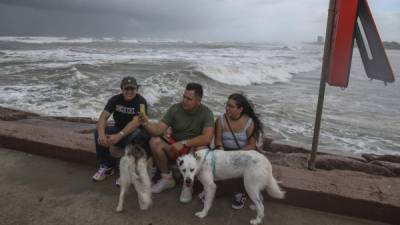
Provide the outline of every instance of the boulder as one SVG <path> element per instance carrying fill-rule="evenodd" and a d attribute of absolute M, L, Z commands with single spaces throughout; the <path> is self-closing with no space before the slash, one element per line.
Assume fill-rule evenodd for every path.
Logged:
<path fill-rule="evenodd" d="M 376 165 L 382 166 L 385 167 L 390 170 L 395 174 L 400 177 L 400 165 L 399 163 L 395 163 L 384 161 L 372 161 L 369 163 Z"/>
<path fill-rule="evenodd" d="M 1 107 L 0 108 L 0 120 L 9 121 L 13 121 L 26 118 L 40 116 L 38 115 L 33 113 L 20 111 L 12 109 Z"/>
<path fill-rule="evenodd" d="M 326 170 L 344 170 L 357 171 L 364 172 L 370 174 L 393 177 L 397 175 L 391 170 L 383 166 L 366 163 L 353 159 L 345 157 L 332 155 L 319 155 L 316 160 L 316 165 L 315 163 L 316 168 Z"/>
<path fill-rule="evenodd" d="M 362 154 L 362 157 L 366 159 L 368 161 L 384 161 L 396 163 L 400 163 L 400 155 L 385 155 L 367 154 Z"/>

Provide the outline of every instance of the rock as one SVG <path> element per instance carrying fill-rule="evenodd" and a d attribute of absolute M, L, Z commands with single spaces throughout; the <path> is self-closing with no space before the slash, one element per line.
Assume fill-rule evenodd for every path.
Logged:
<path fill-rule="evenodd" d="M 305 153 L 309 154 L 307 153 L 311 152 L 303 148 L 287 145 L 281 144 L 277 144 L 273 142 L 266 146 L 264 146 L 264 150 L 270 152 L 277 153 L 275 152 L 290 153 Z"/>
<path fill-rule="evenodd" d="M 316 160 L 315 166 L 319 169 L 330 170 L 338 169 L 336 170 L 344 170 L 357 171 L 364 172 L 370 174 L 393 177 L 397 175 L 391 170 L 383 166 L 370 164 L 371 163 L 366 163 L 345 157 L 340 156 L 328 155 L 319 155 Z"/>
<path fill-rule="evenodd" d="M 97 122 L 98 121 L 91 119 L 93 118 L 85 117 L 50 117 L 56 119 L 70 122 L 81 123 L 96 124 Z"/>
<path fill-rule="evenodd" d="M 387 168 L 397 175 L 398 176 L 400 176 L 400 165 L 399 163 L 395 163 L 384 161 L 372 161 L 369 163 L 376 165 L 382 166 Z"/>
<path fill-rule="evenodd" d="M 385 155 L 367 154 L 362 154 L 362 157 L 366 159 L 368 161 L 384 161 L 396 163 L 400 163 L 400 155 Z"/>
<path fill-rule="evenodd" d="M 266 152 L 265 156 L 268 158 L 271 163 L 271 164 L 293 168 L 304 169 L 307 167 L 307 155 L 302 153 L 272 153 Z"/>
<path fill-rule="evenodd" d="M 9 121 L 13 121 L 30 117 L 36 117 L 40 115 L 38 115 L 33 113 L 20 111 L 12 109 L 4 108 L 5 107 L 0 107 L 0 120 Z"/>

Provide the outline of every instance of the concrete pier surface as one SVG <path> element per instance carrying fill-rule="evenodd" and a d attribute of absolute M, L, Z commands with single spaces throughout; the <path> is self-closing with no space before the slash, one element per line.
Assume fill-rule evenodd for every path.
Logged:
<path fill-rule="evenodd" d="M 53 159 L 0 147 L 0 225 L 7 225 L 73 225 L 83 224 L 88 225 L 116 224 L 120 225 L 127 224 L 143 225 L 216 224 L 249 224 L 249 220 L 255 216 L 255 212 L 250 210 L 247 202 L 246 207 L 241 210 L 231 210 L 231 197 L 227 195 L 218 195 L 208 216 L 202 220 L 193 215 L 202 208 L 202 203 L 196 198 L 189 204 L 182 204 L 178 202 L 179 187 L 153 196 L 154 205 L 148 211 L 139 211 L 136 194 L 133 188 L 128 194 L 124 212 L 120 213 L 115 212 L 118 199 L 119 189 L 114 186 L 115 176 L 98 183 L 91 181 L 91 177 L 97 168 L 93 166 Z M 329 213 L 273 202 L 264 199 L 265 209 L 265 216 L 263 224 L 274 225 L 290 225 L 313 224 L 336 225 L 378 225 L 384 223 Z"/>
<path fill-rule="evenodd" d="M 50 117 L 0 107 L 0 145 L 3 149 L 0 178 L 1 213 L 10 223 L 12 219 L 19 220 L 21 215 L 29 214 L 32 210 L 37 213 L 37 208 L 48 198 L 43 194 L 46 187 L 53 187 L 55 193 L 65 189 L 65 202 L 73 206 L 61 220 L 66 224 L 76 224 L 69 220 L 81 215 L 92 218 L 88 222 L 98 218 L 103 211 L 95 207 L 108 208 L 103 212 L 112 213 L 115 206 L 118 190 L 112 186 L 113 180 L 97 184 L 90 181 L 97 164 L 93 139 L 96 122 L 88 118 Z M 400 223 L 400 156 L 396 155 L 343 155 L 332 153 L 319 153 L 316 162 L 316 171 L 306 170 L 308 150 L 304 148 L 282 144 L 270 139 L 265 139 L 264 154 L 272 163 L 274 176 L 281 182 L 281 186 L 286 192 L 286 198 L 282 200 L 265 199 L 265 213 L 273 218 L 278 214 L 280 220 L 276 220 L 276 224 L 285 224 L 285 214 L 280 214 L 278 209 L 276 213 L 268 214 L 276 207 L 284 207 L 285 210 L 302 208 L 302 212 L 312 212 L 322 216 L 324 212 L 398 225 Z M 154 196 L 155 205 L 150 214 L 143 212 L 139 215 L 164 215 L 163 220 L 157 220 L 158 224 L 181 223 L 186 218 L 193 220 L 193 213 L 201 209 L 201 204 L 196 201 L 185 207 L 182 215 L 177 199 L 179 190 L 175 189 L 166 195 Z M 226 200 L 217 200 L 213 210 L 210 214 L 210 218 L 220 218 L 213 221 L 224 224 L 230 217 L 220 217 L 219 209 L 230 209 L 230 197 L 226 195 L 242 184 L 240 179 L 230 184 L 218 183 L 218 192 L 223 192 L 216 197 Z M 231 222 L 241 221 L 246 225 L 254 213 L 243 210 L 236 212 L 226 211 L 227 215 L 242 215 Z M 20 202 L 28 204 L 33 201 L 26 209 L 15 205 L 15 209 L 6 209 L 7 203 L 11 207 L 14 203 L 12 196 L 24 197 Z M 65 173 L 58 173 L 44 162 L 52 161 L 48 157 L 63 161 L 53 161 L 65 167 L 57 168 Z M 136 215 L 138 208 L 135 198 L 128 207 L 128 215 Z M 27 153 L 35 155 L 28 156 L 36 159 L 38 154 L 48 158 L 37 158 L 36 165 L 21 156 Z M 19 165 L 19 160 L 3 159 L 14 154 L 20 154 L 23 164 Z M 28 186 L 18 191 L 19 186 L 6 186 L 23 183 L 29 181 L 32 187 Z M 71 194 L 67 190 L 78 191 L 72 199 L 66 198 Z M 51 217 L 53 213 L 47 214 L 47 209 L 39 212 L 38 217 L 42 214 Z M 315 224 L 330 224 L 323 222 L 322 217 L 315 220 Z M 100 222 L 105 222 L 115 214 L 104 214 L 109 216 L 103 218 Z M 311 224 L 311 222 L 302 222 L 301 218 L 296 218 L 299 222 L 290 224 Z M 14 149 L 25 153 L 8 153 L 13 151 L 4 149 Z M 42 187 L 42 192 L 32 191 L 36 187 Z M 34 175 L 39 168 L 43 170 L 42 174 Z M 38 205 L 32 205 L 36 200 L 42 203 Z M 318 211 L 308 211 L 304 208 L 312 209 Z M 294 221 L 290 218 L 287 224 Z M 89 209 L 98 211 L 83 211 Z M 60 213 L 64 212 L 60 206 Z M 56 209 L 49 208 L 52 212 Z"/>

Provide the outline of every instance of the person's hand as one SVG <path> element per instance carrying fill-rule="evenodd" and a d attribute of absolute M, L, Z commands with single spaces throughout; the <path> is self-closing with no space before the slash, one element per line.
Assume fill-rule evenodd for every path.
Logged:
<path fill-rule="evenodd" d="M 99 144 L 103 146 L 107 147 L 109 146 L 107 136 L 104 134 L 99 134 L 98 141 Z"/>
<path fill-rule="evenodd" d="M 133 122 L 137 125 L 141 125 L 141 122 L 139 116 L 134 116 L 132 119 Z"/>
<path fill-rule="evenodd" d="M 175 143 L 171 145 L 171 150 L 178 153 L 184 146 L 179 142 L 175 142 Z"/>
<path fill-rule="evenodd" d="M 117 134 L 107 135 L 107 139 L 108 145 L 113 145 L 119 142 L 121 139 L 122 138 L 120 134 L 118 132 Z"/>
<path fill-rule="evenodd" d="M 145 114 L 141 114 L 141 112 L 138 117 L 136 118 L 138 118 L 138 122 L 142 125 L 146 125 L 148 122 L 148 118 Z"/>
<path fill-rule="evenodd" d="M 215 149 L 221 150 L 224 150 L 223 146 L 221 145 L 217 145 L 216 144 Z"/>

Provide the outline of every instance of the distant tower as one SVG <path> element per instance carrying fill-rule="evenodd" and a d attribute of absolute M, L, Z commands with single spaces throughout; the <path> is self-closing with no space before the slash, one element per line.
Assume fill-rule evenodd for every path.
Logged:
<path fill-rule="evenodd" d="M 323 44 L 324 40 L 323 41 L 323 36 L 318 36 L 317 39 L 317 43 L 319 44 Z"/>

